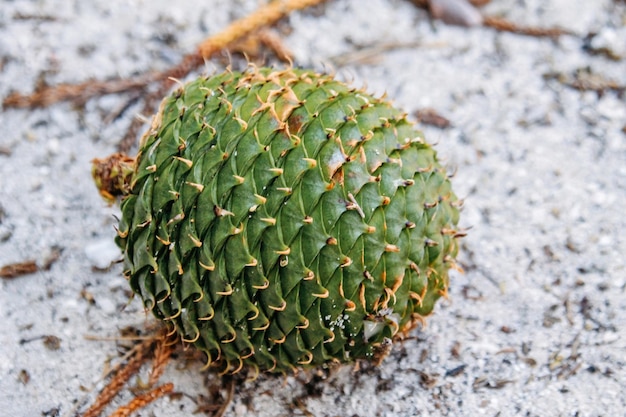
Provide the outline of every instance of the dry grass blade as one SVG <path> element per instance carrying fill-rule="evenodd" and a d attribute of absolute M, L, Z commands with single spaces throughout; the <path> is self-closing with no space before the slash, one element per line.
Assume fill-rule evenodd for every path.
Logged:
<path fill-rule="evenodd" d="M 493 28 L 499 31 L 509 32 L 524 35 L 536 37 L 545 37 L 556 38 L 563 35 L 572 35 L 571 32 L 561 28 L 543 28 L 528 26 L 521 26 L 504 18 L 493 16 L 483 16 L 483 25 L 489 27 Z"/>
<path fill-rule="evenodd" d="M 329 58 L 329 59 L 335 66 L 340 67 L 353 64 L 367 64 L 374 63 L 382 59 L 385 53 L 403 49 L 407 49 L 421 47 L 439 47 L 439 45 L 433 44 L 429 45 L 425 45 L 418 41 L 410 41 L 408 42 L 403 42 L 381 43 L 363 47 L 352 52 L 343 53 Z"/>
<path fill-rule="evenodd" d="M 166 383 L 142 395 L 136 397 L 127 404 L 127 405 L 119 407 L 115 412 L 110 415 L 110 417 L 128 417 L 135 411 L 141 409 L 155 400 L 167 394 L 172 392 L 174 387 L 172 383 Z"/>

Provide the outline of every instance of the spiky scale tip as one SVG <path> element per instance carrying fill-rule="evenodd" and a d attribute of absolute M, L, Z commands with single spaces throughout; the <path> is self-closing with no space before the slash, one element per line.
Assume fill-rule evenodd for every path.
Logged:
<path fill-rule="evenodd" d="M 290 372 L 297 368 L 360 359 L 379 360 L 389 341 L 421 322 L 448 288 L 448 274 L 457 252 L 457 200 L 434 151 L 398 110 L 388 103 L 326 76 L 303 70 L 254 69 L 244 73 L 228 72 L 191 82 L 164 100 L 149 132 L 143 137 L 129 191 L 123 202 L 117 241 L 124 252 L 124 269 L 132 288 L 158 318 L 174 322 L 182 338 L 207 353 L 210 362 L 219 364 L 224 372 L 235 373 L 246 367 L 259 371 Z"/>

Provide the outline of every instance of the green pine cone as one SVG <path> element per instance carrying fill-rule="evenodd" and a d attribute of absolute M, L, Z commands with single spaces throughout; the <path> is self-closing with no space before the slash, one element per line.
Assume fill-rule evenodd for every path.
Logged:
<path fill-rule="evenodd" d="M 448 271 L 454 264 L 460 234 L 456 229 L 459 203 L 433 150 L 400 111 L 386 102 L 326 76 L 303 70 L 253 69 L 243 73 L 229 72 L 193 81 L 166 98 L 142 142 L 131 184 L 131 192 L 123 201 L 117 241 L 124 252 L 124 269 L 133 289 L 158 318 L 174 323 L 182 338 L 206 353 L 225 372 L 234 373 L 246 368 L 261 371 L 286 372 L 333 362 L 351 362 L 357 359 L 379 360 L 391 340 L 418 325 L 448 289 Z"/>

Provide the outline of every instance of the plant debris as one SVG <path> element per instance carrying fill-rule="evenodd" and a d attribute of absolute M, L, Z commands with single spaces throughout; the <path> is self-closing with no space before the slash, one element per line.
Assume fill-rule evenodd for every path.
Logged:
<path fill-rule="evenodd" d="M 418 122 L 422 124 L 427 125 L 433 126 L 441 129 L 445 129 L 451 126 L 450 120 L 440 114 L 435 110 L 431 108 L 425 108 L 416 111 L 415 116 Z"/>
<path fill-rule="evenodd" d="M 446 371 L 445 375 L 446 377 L 450 376 L 451 377 L 455 377 L 461 375 L 464 371 L 467 366 L 466 364 L 463 364 L 459 366 Z"/>
<path fill-rule="evenodd" d="M 544 74 L 544 79 L 549 80 L 553 79 L 568 87 L 581 91 L 593 91 L 601 95 L 605 94 L 606 92 L 613 91 L 620 95 L 624 94 L 626 90 L 626 86 L 604 76 L 604 75 L 595 73 L 590 67 L 577 68 L 573 73 L 569 74 L 561 72 L 553 72 Z"/>
<path fill-rule="evenodd" d="M 134 398 L 126 405 L 120 407 L 109 417 L 129 417 L 133 412 L 142 408 L 159 398 L 172 392 L 174 387 L 172 383 L 167 383 L 153 389 L 146 393 L 138 396 Z"/>
<path fill-rule="evenodd" d="M 556 27 L 552 28 L 543 28 L 521 25 L 501 17 L 495 16 L 484 16 L 483 21 L 483 25 L 497 30 L 501 32 L 509 32 L 517 34 L 535 37 L 540 37 L 557 38 L 563 35 L 574 35 L 572 32 L 565 29 Z"/>
<path fill-rule="evenodd" d="M 47 336 L 43 336 L 43 343 L 46 348 L 50 350 L 59 350 L 61 345 L 61 340 L 59 337 L 52 335 L 45 335 Z"/>
<path fill-rule="evenodd" d="M 502 389 L 507 385 L 516 381 L 512 380 L 506 379 L 491 379 L 485 376 L 481 376 L 476 378 L 473 383 L 472 387 L 475 391 L 479 390 L 483 388 L 494 389 Z"/>
<path fill-rule="evenodd" d="M 59 259 L 62 253 L 62 249 L 54 245 L 39 265 L 36 260 L 31 259 L 19 262 L 8 264 L 0 267 L 0 278 L 11 279 L 34 273 L 40 270 L 48 271 L 55 262 Z"/>
<path fill-rule="evenodd" d="M 31 274 L 38 271 L 39 268 L 35 260 L 28 260 L 20 262 L 5 265 L 0 268 L 0 278 L 11 279 L 16 278 L 25 275 Z"/>
<path fill-rule="evenodd" d="M 490 2 L 490 0 L 409 0 L 418 7 L 428 10 L 433 18 L 442 20 L 445 23 L 454 25 L 470 27 L 473 26 L 481 26 L 490 27 L 498 31 L 505 32 L 509 32 L 528 36 L 557 38 L 563 35 L 574 35 L 569 31 L 558 27 L 545 28 L 530 26 L 525 26 L 502 17 L 485 15 L 480 13 L 477 8 Z"/>
<path fill-rule="evenodd" d="M 21 369 L 18 375 L 18 381 L 24 385 L 28 384 L 30 381 L 30 373 L 25 369 Z"/>
<path fill-rule="evenodd" d="M 168 336 L 165 328 L 161 328 L 155 336 L 141 341 L 130 350 L 126 356 L 126 363 L 119 365 L 111 370 L 113 377 L 97 397 L 95 401 L 83 415 L 83 417 L 98 417 L 104 409 L 117 395 L 132 376 L 136 374 L 144 364 L 152 357 L 159 356 L 153 365 L 152 375 L 156 375 L 156 379 L 150 378 L 150 382 L 155 382 L 161 374 L 170 357 L 172 350 L 165 347 L 159 347 L 159 345 L 166 345 L 171 346 L 173 343 Z M 119 408 L 119 417 L 126 416 L 131 412 L 142 407 L 173 390 L 173 385 L 166 384 L 143 395 L 139 395 L 128 404 Z"/>

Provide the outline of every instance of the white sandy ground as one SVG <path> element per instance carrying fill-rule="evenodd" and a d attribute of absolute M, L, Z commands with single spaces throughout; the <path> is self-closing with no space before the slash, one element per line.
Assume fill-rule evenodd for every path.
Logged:
<path fill-rule="evenodd" d="M 286 19 L 293 30 L 282 34 L 298 65 L 337 70 L 338 76 L 388 96 L 411 115 L 419 108 L 433 107 L 454 123 L 447 131 L 424 126 L 428 140 L 435 143 L 447 165 L 458 170 L 453 182 L 458 195 L 467 199 L 461 225 L 472 228 L 459 258 L 467 273 L 453 274 L 449 301 L 440 302 L 427 327 L 414 333 L 415 338 L 396 346 L 380 367 L 357 372 L 345 367 L 322 381 L 305 377 L 264 377 L 237 387 L 228 416 L 626 416 L 626 219 L 626 103 L 615 93 L 578 92 L 545 75 L 585 68 L 626 85 L 626 63 L 586 53 L 581 38 L 590 32 L 601 32 L 596 41 L 626 56 L 625 4 L 608 0 L 495 0 L 483 10 L 527 24 L 564 26 L 580 35 L 555 41 L 494 32 L 485 28 L 463 29 L 429 21 L 425 12 L 402 0 L 336 0 Z M 103 386 L 101 376 L 108 359 L 118 356 L 116 342 L 86 340 L 85 335 L 116 336 L 125 325 L 143 326 L 146 318 L 137 299 L 125 308 L 129 294 L 118 263 L 105 272 L 92 269 L 100 262 L 109 263 L 116 211 L 102 202 L 90 180 L 90 159 L 110 154 L 141 105 L 135 104 L 117 120 L 104 121 L 129 99 L 128 93 L 91 99 L 82 110 L 65 103 L 38 110 L 2 109 L 0 120 L 0 266 L 32 258 L 42 262 L 55 247 L 63 251 L 50 270 L 0 282 L 0 416 L 72 416 L 84 410 Z M 170 67 L 208 35 L 255 9 L 259 1 L 194 0 L 184 1 L 100 0 L 4 0 L 0 5 L 0 98 L 12 91 L 31 92 L 40 78 L 51 84 L 125 76 Z M 220 378 L 173 361 L 161 381 L 171 381 L 182 396 L 161 399 L 136 415 L 147 416 L 188 416 L 197 408 L 196 399 Z M 408 47 L 380 53 L 368 60 L 336 65 L 355 50 L 391 43 L 413 43 Z M 41 338 L 52 335 L 61 339 L 56 351 Z M 126 390 L 106 412 L 132 398 Z"/>

